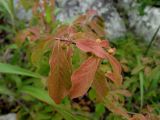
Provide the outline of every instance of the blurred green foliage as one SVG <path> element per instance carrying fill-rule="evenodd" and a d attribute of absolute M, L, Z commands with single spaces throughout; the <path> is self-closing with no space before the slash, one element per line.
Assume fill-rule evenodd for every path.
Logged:
<path fill-rule="evenodd" d="M 146 6 L 156 7 L 160 7 L 160 1 L 158 0 L 137 0 L 140 5 L 139 10 L 141 15 L 142 15 L 146 14 L 144 12 L 144 8 L 145 10 Z"/>
<path fill-rule="evenodd" d="M 137 41 L 131 36 L 124 40 L 120 40 L 115 43 L 118 49 L 117 52 L 117 58 L 118 56 L 121 61 L 124 69 L 124 80 L 125 78 L 124 87 L 127 88 L 132 93 L 132 97 L 131 97 L 127 99 L 127 103 L 126 105 L 129 111 L 140 112 L 142 112 L 144 107 L 148 105 L 150 105 L 154 108 L 154 112 L 158 114 L 160 114 L 159 102 L 160 98 L 158 95 L 159 91 L 158 87 L 160 83 L 160 57 L 159 48 L 157 48 L 153 46 L 152 47 L 147 55 L 144 54 L 148 45 L 144 42 L 140 42 L 140 40 Z M 136 105 L 130 105 L 134 103 Z"/>

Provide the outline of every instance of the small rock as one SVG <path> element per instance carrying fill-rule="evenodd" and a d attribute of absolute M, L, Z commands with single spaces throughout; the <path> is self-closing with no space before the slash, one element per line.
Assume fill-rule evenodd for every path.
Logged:
<path fill-rule="evenodd" d="M 0 120 L 16 120 L 16 114 L 14 113 L 8 113 L 10 114 L 0 116 Z"/>
<path fill-rule="evenodd" d="M 140 13 L 138 9 L 139 9 L 139 4 L 132 0 L 118 0 L 119 2 L 119 6 L 125 10 L 128 15 L 128 17 L 129 27 L 135 32 L 137 36 L 141 37 L 147 41 L 149 41 L 151 40 L 153 36 L 160 24 L 160 8 L 156 7 L 148 6 L 144 9 L 144 13 L 146 13 L 144 15 L 140 15 Z M 160 38 L 160 30 L 157 35 L 158 38 Z"/>
<path fill-rule="evenodd" d="M 136 29 L 134 30 L 137 35 L 144 38 L 145 40 L 150 41 L 152 38 L 154 34 L 160 25 L 160 8 L 151 7 L 147 6 L 149 7 L 146 7 L 144 13 L 145 11 L 145 15 L 141 16 L 139 15 L 137 10 L 131 11 L 129 13 L 129 17 L 130 27 L 134 27 Z M 160 36 L 160 30 L 157 35 L 159 38 Z"/>

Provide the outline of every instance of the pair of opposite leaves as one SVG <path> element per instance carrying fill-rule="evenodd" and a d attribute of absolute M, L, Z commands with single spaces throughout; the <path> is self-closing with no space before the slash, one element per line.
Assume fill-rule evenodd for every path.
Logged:
<path fill-rule="evenodd" d="M 72 57 L 70 45 L 65 48 L 63 47 L 64 45 L 65 44 L 60 41 L 56 41 L 54 45 L 50 61 L 50 68 L 51 68 L 48 82 L 48 86 L 49 94 L 53 100 L 57 103 L 60 103 L 62 99 L 66 96 L 69 96 L 71 99 L 79 97 L 84 95 L 92 85 L 95 75 L 101 60 L 106 59 L 109 61 L 112 67 L 112 72 L 106 74 L 106 78 L 107 77 L 112 80 L 115 84 L 120 85 L 121 85 L 122 81 L 121 72 L 121 67 L 118 61 L 111 55 L 106 51 L 105 52 L 104 48 L 109 48 L 109 44 L 107 40 L 99 41 L 87 39 L 83 40 L 79 40 L 75 42 L 76 47 L 77 47 L 81 50 L 88 53 L 88 52 L 94 54 L 81 64 L 79 68 L 72 73 L 71 57 Z"/>

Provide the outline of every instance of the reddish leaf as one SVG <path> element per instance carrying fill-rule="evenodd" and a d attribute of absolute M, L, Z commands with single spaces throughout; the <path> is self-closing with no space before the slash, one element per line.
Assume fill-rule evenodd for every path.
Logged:
<path fill-rule="evenodd" d="M 40 37 L 40 28 L 38 27 L 31 27 L 33 28 L 29 28 L 18 33 L 18 34 L 15 39 L 17 42 L 22 43 L 26 40 L 27 36 L 29 39 L 29 40 L 34 41 L 39 39 Z"/>
<path fill-rule="evenodd" d="M 128 120 L 129 118 L 129 116 L 126 109 L 124 108 L 123 107 L 121 104 L 117 103 L 117 101 L 111 100 L 110 101 L 108 97 L 107 100 L 105 102 L 106 107 L 111 111 L 116 114 L 119 115 L 123 116 L 124 117 Z M 111 96 L 106 96 L 109 97 Z"/>
<path fill-rule="evenodd" d="M 64 42 L 68 44 L 72 43 L 73 38 L 72 40 L 72 38 L 74 35 L 76 31 L 74 27 L 66 25 L 61 25 L 63 26 L 60 26 L 54 34 L 54 36 L 53 36 L 55 40 L 63 41 Z"/>
<path fill-rule="evenodd" d="M 105 35 L 105 33 L 104 26 L 99 25 L 98 23 L 99 19 L 98 18 L 93 20 L 89 23 L 90 28 L 100 37 L 104 37 Z M 101 21 L 102 23 L 104 22 L 102 21 Z"/>
<path fill-rule="evenodd" d="M 30 35 L 30 40 L 33 40 L 34 41 L 39 39 L 40 37 L 40 28 L 36 27 L 34 27 L 27 30 L 30 32 L 30 33 L 29 37 Z"/>
<path fill-rule="evenodd" d="M 128 120 L 147 120 L 144 115 L 141 114 L 137 114 L 135 115 L 131 118 Z"/>
<path fill-rule="evenodd" d="M 100 17 L 97 15 L 97 11 L 93 10 L 89 10 L 86 14 L 79 17 L 74 21 L 73 25 L 75 26 L 79 29 L 84 32 L 91 32 L 95 37 L 95 34 L 98 38 L 100 37 L 104 37 L 105 35 L 105 29 L 104 20 Z"/>
<path fill-rule="evenodd" d="M 48 40 L 40 40 L 42 41 L 37 41 L 37 42 L 33 48 L 32 49 L 31 57 L 31 61 L 33 64 L 38 66 L 40 62 L 41 62 L 43 58 L 42 58 L 44 53 L 50 49 L 49 47 L 52 41 Z"/>
<path fill-rule="evenodd" d="M 87 91 L 90 87 L 92 83 L 95 76 L 96 71 L 98 66 L 100 62 L 100 59 L 96 57 L 91 57 L 87 59 L 73 74 L 71 78 L 72 84 L 72 86 L 70 92 L 70 96 L 72 99 L 78 97 L 83 96 Z"/>
<path fill-rule="evenodd" d="M 99 101 L 103 101 L 108 93 L 108 87 L 105 75 L 104 74 L 102 71 L 98 70 L 96 73 L 95 78 L 92 85 L 93 87 L 96 91 L 97 98 Z"/>
<path fill-rule="evenodd" d="M 67 31 L 69 27 L 68 25 L 63 25 L 58 28 L 57 29 L 57 30 L 54 35 L 56 37 L 60 37 L 61 38 L 65 36 L 65 37 L 68 36 L 68 31 Z"/>
<path fill-rule="evenodd" d="M 85 32 L 77 32 L 73 34 L 72 33 L 71 39 L 78 41 L 80 40 L 91 39 L 96 39 L 94 38 L 98 39 L 98 37 L 96 35 L 89 31 Z"/>
<path fill-rule="evenodd" d="M 115 83 L 115 84 L 120 85 L 122 84 L 122 77 L 120 73 L 116 73 L 112 72 L 114 73 L 107 73 L 106 76 L 107 77 Z"/>
<path fill-rule="evenodd" d="M 88 52 L 90 52 L 101 58 L 106 58 L 106 53 L 103 49 L 99 44 L 99 43 L 93 40 L 88 40 L 90 39 L 86 40 L 82 40 L 76 41 L 76 46 L 83 51 Z"/>
<path fill-rule="evenodd" d="M 114 75 L 115 74 L 110 72 L 106 74 L 107 77 L 114 82 L 117 83 L 116 78 L 116 76 Z M 119 83 L 118 82 L 118 84 L 119 84 Z"/>
<path fill-rule="evenodd" d="M 75 25 L 80 25 L 81 27 L 84 26 L 82 27 L 86 26 L 87 23 L 90 22 L 91 19 L 89 18 L 91 18 L 97 14 L 98 13 L 94 10 L 90 10 L 85 14 L 80 16 L 72 23 Z"/>
<path fill-rule="evenodd" d="M 93 15 L 97 15 L 98 14 L 96 10 L 92 9 L 91 9 L 89 10 L 88 10 L 86 14 L 90 16 Z"/>
<path fill-rule="evenodd" d="M 113 71 L 113 72 L 106 75 L 108 77 L 114 82 L 118 85 L 121 85 L 122 81 L 121 70 L 121 66 L 119 62 L 111 55 L 104 51 L 105 50 L 101 47 L 100 43 L 93 40 L 91 40 L 87 39 L 89 40 L 82 40 L 76 41 L 76 46 L 83 51 L 88 52 L 90 52 L 101 58 L 103 58 L 108 59 L 112 67 Z"/>
<path fill-rule="evenodd" d="M 117 59 L 111 55 L 107 53 L 106 52 L 106 56 L 110 63 L 111 63 L 113 71 L 118 71 L 120 74 L 122 70 L 120 63 L 117 61 Z"/>
<path fill-rule="evenodd" d="M 52 55 L 50 61 L 50 67 L 51 71 L 49 76 L 48 85 L 49 94 L 56 103 L 60 103 L 63 98 L 67 95 L 68 95 L 70 87 L 71 87 L 71 82 L 70 80 L 72 72 L 71 63 L 70 59 L 68 59 L 68 54 L 67 49 L 64 49 L 62 43 L 61 43 L 58 41 L 56 41 L 56 42 L 53 49 Z"/>
<path fill-rule="evenodd" d="M 82 15 L 78 17 L 73 23 L 73 25 L 79 25 L 77 24 L 81 25 L 84 25 L 86 22 L 87 16 L 86 15 Z"/>
<path fill-rule="evenodd" d="M 79 24 L 83 26 L 84 25 L 88 22 L 89 22 L 90 19 L 88 19 L 96 15 L 98 13 L 94 10 L 90 10 L 85 14 L 80 16 L 72 23 L 75 24 Z"/>
<path fill-rule="evenodd" d="M 122 95 L 126 97 L 130 97 L 131 95 L 131 93 L 129 91 L 125 90 L 115 90 L 114 92 L 118 94 Z"/>
<path fill-rule="evenodd" d="M 102 40 L 100 43 L 101 48 L 102 47 L 107 48 L 109 47 L 109 42 L 106 40 Z"/>
<path fill-rule="evenodd" d="M 115 83 L 118 85 L 121 85 L 122 84 L 122 80 L 121 71 L 122 71 L 120 63 L 111 55 L 107 53 L 106 52 L 106 57 L 109 61 L 112 67 L 113 72 L 109 73 L 108 73 L 105 75 Z"/>

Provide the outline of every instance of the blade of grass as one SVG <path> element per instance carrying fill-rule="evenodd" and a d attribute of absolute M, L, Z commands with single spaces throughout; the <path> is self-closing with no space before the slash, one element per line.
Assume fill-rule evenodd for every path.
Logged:
<path fill-rule="evenodd" d="M 142 110 L 144 102 L 144 75 L 142 69 L 139 73 L 140 87 L 140 101 L 141 99 L 140 106 L 140 110 Z M 141 65 L 141 61 L 140 58 L 142 57 L 138 56 L 137 57 L 137 61 L 138 65 Z"/>
<path fill-rule="evenodd" d="M 144 54 L 145 55 L 147 55 L 152 45 L 152 44 L 154 41 L 160 29 L 160 24 L 153 36 Z"/>
<path fill-rule="evenodd" d="M 142 110 L 144 102 L 144 78 L 142 70 L 139 74 L 140 85 L 140 89 L 141 103 L 141 107 L 140 105 L 141 110 Z"/>
<path fill-rule="evenodd" d="M 4 63 L 0 63 L 0 73 L 14 74 L 28 76 L 38 78 L 42 78 L 41 75 L 34 73 L 30 71 L 17 66 Z"/>
<path fill-rule="evenodd" d="M 48 92 L 42 89 L 34 87 L 28 86 L 24 86 L 20 91 L 21 93 L 25 93 L 39 100 L 44 102 L 49 105 L 53 106 L 53 108 L 57 111 L 67 120 L 82 120 L 80 119 L 75 115 L 73 115 L 73 113 L 69 110 L 64 108 L 63 106 L 59 105 L 58 105 L 49 97 Z"/>
<path fill-rule="evenodd" d="M 10 6 L 12 6 L 12 2 L 14 1 L 11 0 L 0 0 L 0 4 L 3 5 L 3 6 L 9 14 L 12 22 L 13 27 L 15 24 L 14 16 L 13 11 L 12 9 L 14 8 Z"/>

